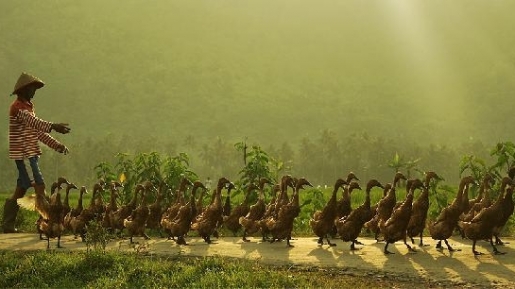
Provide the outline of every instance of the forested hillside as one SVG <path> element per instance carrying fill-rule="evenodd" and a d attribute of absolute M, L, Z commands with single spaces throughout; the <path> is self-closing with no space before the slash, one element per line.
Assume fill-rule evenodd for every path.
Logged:
<path fill-rule="evenodd" d="M 324 144 L 323 134 L 329 132 L 342 148 L 355 139 L 369 138 L 371 151 L 383 150 L 373 145 L 375 140 L 384 144 L 384 159 L 390 160 L 396 151 L 407 158 L 417 159 L 427 154 L 431 147 L 452 152 L 448 166 L 457 168 L 461 154 L 478 145 L 482 154 L 495 143 L 512 139 L 514 118 L 512 105 L 515 88 L 515 25 L 515 1 L 335 1 L 248 1 L 224 0 L 179 1 L 175 0 L 137 1 L 94 0 L 90 1 L 26 1 L 4 0 L 0 5 L 0 88 L 5 113 L 13 97 L 8 97 L 21 71 L 34 73 L 48 84 L 35 95 L 37 114 L 44 119 L 70 123 L 73 134 L 58 137 L 71 148 L 70 163 L 95 163 L 119 151 L 156 150 L 168 152 L 187 151 L 201 168 L 203 151 L 216 144 L 217 136 L 228 146 L 247 139 L 250 144 L 258 144 L 272 151 L 286 145 L 299 155 L 306 141 Z M 3 152 L 2 172 L 14 168 Z M 342 162 L 336 169 L 364 170 Z M 367 170 L 372 174 L 380 165 L 370 161 Z M 8 117 L 0 120 L 6 140 Z M 424 157 L 425 167 L 435 166 L 431 159 Z M 100 148 L 94 156 L 87 148 Z M 0 146 L 4 152 L 8 144 L 5 140 Z M 202 167 L 202 172 L 209 173 L 209 167 Z M 144 143 L 141 147 L 127 147 Z M 308 172 L 314 169 L 301 167 Z"/>

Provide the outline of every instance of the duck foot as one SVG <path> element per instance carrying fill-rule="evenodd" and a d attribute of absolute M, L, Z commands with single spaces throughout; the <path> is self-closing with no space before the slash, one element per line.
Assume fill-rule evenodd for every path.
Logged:
<path fill-rule="evenodd" d="M 176 244 L 181 245 L 188 245 L 183 237 L 178 237 L 177 241 L 176 239 Z"/>
<path fill-rule="evenodd" d="M 510 244 L 507 242 L 503 242 L 500 238 L 496 237 L 495 238 L 495 245 L 501 245 L 501 246 L 505 244 Z"/>
<path fill-rule="evenodd" d="M 480 252 L 473 250 L 474 255 L 476 256 L 483 255 L 483 254 L 484 253 Z"/>
<path fill-rule="evenodd" d="M 461 251 L 461 249 L 455 249 L 451 247 L 447 240 L 444 240 L 445 244 L 446 244 L 448 249 L 450 252 Z"/>

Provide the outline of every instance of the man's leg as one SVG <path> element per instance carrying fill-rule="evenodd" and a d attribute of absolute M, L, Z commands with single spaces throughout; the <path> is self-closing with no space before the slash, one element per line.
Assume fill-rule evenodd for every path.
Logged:
<path fill-rule="evenodd" d="M 4 233 L 15 233 L 19 231 L 15 227 L 16 218 L 19 210 L 19 207 L 17 203 L 17 199 L 23 197 L 28 189 L 31 185 L 31 182 L 23 160 L 16 160 L 16 164 L 19 174 L 16 188 L 11 198 L 6 199 L 4 206 L 3 215 L 3 220 L 2 229 Z"/>

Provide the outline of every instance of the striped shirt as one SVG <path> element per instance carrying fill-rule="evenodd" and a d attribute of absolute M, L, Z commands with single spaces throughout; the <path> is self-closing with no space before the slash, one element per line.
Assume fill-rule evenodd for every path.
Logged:
<path fill-rule="evenodd" d="M 41 155 L 42 153 L 39 143 L 40 141 L 52 149 L 57 150 L 62 144 L 48 134 L 51 130 L 52 123 L 43 120 L 36 117 L 34 111 L 34 107 L 33 102 L 17 99 L 10 105 L 9 122 L 9 158 L 17 160 Z"/>

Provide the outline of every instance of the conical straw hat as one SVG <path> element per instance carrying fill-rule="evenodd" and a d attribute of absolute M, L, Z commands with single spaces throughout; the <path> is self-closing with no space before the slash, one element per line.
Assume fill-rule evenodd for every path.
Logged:
<path fill-rule="evenodd" d="M 16 94 L 18 90 L 32 83 L 36 83 L 37 85 L 37 89 L 42 88 L 45 84 L 42 80 L 38 78 L 27 73 L 23 72 L 18 79 L 15 86 L 12 94 Z"/>

